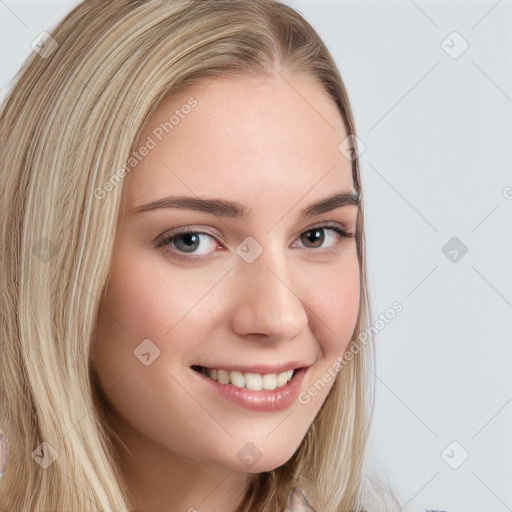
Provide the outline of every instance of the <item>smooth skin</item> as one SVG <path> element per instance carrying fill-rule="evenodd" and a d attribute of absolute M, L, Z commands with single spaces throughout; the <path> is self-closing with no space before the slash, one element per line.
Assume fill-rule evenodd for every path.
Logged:
<path fill-rule="evenodd" d="M 273 77 L 217 78 L 197 84 L 161 105 L 147 123 L 136 147 L 143 145 L 156 129 L 193 97 L 198 104 L 173 127 L 124 179 L 123 198 L 107 290 L 100 310 L 93 363 L 116 419 L 113 427 L 127 447 L 122 453 L 123 467 L 138 511 L 234 511 L 245 492 L 249 474 L 272 470 L 284 464 L 296 451 L 325 399 L 333 381 L 304 405 L 296 401 L 286 411 L 252 412 L 213 392 L 190 366 L 196 364 L 216 368 L 297 361 L 309 366 L 301 387 L 302 392 L 321 379 L 349 343 L 356 324 L 360 296 L 358 259 L 354 237 L 338 235 L 331 227 L 312 229 L 328 221 L 353 236 L 356 228 L 357 205 L 346 205 L 302 220 L 297 216 L 303 208 L 335 193 L 354 192 L 350 161 L 337 148 L 348 135 L 334 101 L 309 76 L 283 71 Z M 139 207 L 166 197 L 180 195 L 242 202 L 250 214 L 244 219 L 181 208 L 160 208 L 134 213 Z M 161 352 L 151 365 L 144 366 L 133 351 L 148 338 Z M 236 248 L 249 236 L 264 250 L 251 264 L 243 259 Z M 182 227 L 197 229 L 194 239 L 181 236 L 159 246 L 156 241 Z M 260 459 L 250 467 L 237 454 L 249 442 Z"/>

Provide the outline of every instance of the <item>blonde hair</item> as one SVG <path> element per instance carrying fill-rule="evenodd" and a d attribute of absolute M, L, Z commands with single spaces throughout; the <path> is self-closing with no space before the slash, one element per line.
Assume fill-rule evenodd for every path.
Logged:
<path fill-rule="evenodd" d="M 99 201 L 94 192 L 127 162 L 145 122 L 162 101 L 207 78 L 242 75 L 272 76 L 284 69 L 305 73 L 315 79 L 335 101 L 349 134 L 356 134 L 348 97 L 336 65 L 315 30 L 293 9 L 271 0 L 115 0 L 86 0 L 72 10 L 51 34 L 58 46 L 50 56 L 31 55 L 21 70 L 0 117 L 3 149 L 2 207 L 3 344 L 0 357 L 3 363 L 1 422 L 11 446 L 11 460 L 0 489 L 0 508 L 4 511 L 131 511 L 116 451 L 115 434 L 110 430 L 92 378 L 90 361 L 100 303 L 107 284 L 122 190 L 120 185 Z M 340 371 L 329 394 L 297 452 L 287 463 L 271 472 L 254 475 L 240 510 L 264 512 L 283 509 L 291 486 L 305 480 L 315 489 L 321 511 L 360 510 L 362 495 L 363 467 L 372 411 L 374 385 L 366 369 L 374 359 L 371 339 Z M 362 208 L 359 213 L 357 243 L 361 280 L 360 312 L 351 345 L 369 322 Z M 45 441 L 59 456 L 46 470 L 35 463 L 30 454 Z M 352 161 L 354 188 L 361 194 L 358 158 Z"/>

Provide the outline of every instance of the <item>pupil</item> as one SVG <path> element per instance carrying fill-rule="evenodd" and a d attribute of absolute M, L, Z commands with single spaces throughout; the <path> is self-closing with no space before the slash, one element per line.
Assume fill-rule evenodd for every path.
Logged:
<path fill-rule="evenodd" d="M 305 235 L 305 239 L 316 247 L 321 246 L 324 240 L 325 236 L 323 229 L 318 229 L 310 231 L 306 234 Z"/>
<path fill-rule="evenodd" d="M 187 233 L 180 235 L 176 238 L 175 242 L 175 246 L 179 249 L 185 252 L 192 252 L 197 248 L 199 241 L 199 236 L 194 233 Z"/>

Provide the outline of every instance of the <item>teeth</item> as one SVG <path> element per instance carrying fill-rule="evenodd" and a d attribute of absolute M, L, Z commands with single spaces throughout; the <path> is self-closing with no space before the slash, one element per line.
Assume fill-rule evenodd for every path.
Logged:
<path fill-rule="evenodd" d="M 279 374 L 278 374 L 276 378 L 276 385 L 278 388 L 284 386 L 288 381 L 288 372 L 283 372 Z"/>
<path fill-rule="evenodd" d="M 270 374 L 244 373 L 237 371 L 227 371 L 219 369 L 206 369 L 205 373 L 214 380 L 222 384 L 226 384 L 230 383 L 239 388 L 244 388 L 255 391 L 268 390 L 273 390 L 284 386 L 290 381 L 294 374 L 294 370 L 285 371 L 278 374 Z"/>
<path fill-rule="evenodd" d="M 276 375 L 274 374 L 267 374 L 262 377 L 262 385 L 263 389 L 268 390 L 272 390 L 276 388 L 277 386 L 277 382 Z"/>
<path fill-rule="evenodd" d="M 223 384 L 227 384 L 230 382 L 230 378 L 229 373 L 223 370 L 218 370 L 217 373 L 217 380 L 218 382 Z M 212 374 L 209 376 L 213 378 Z"/>
<path fill-rule="evenodd" d="M 241 388 L 245 387 L 245 381 L 244 376 L 241 372 L 235 371 L 230 371 L 229 374 L 230 382 L 237 387 Z"/>
<path fill-rule="evenodd" d="M 262 376 L 263 375 L 252 373 L 245 373 L 244 375 L 245 387 L 250 390 L 253 390 L 258 391 L 263 389 Z"/>

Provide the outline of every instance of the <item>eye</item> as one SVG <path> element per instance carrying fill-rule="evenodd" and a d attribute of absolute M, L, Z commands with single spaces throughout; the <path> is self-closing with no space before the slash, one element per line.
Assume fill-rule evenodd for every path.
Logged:
<path fill-rule="evenodd" d="M 156 243 L 158 248 L 165 246 L 173 252 L 184 256 L 199 257 L 215 251 L 219 244 L 215 238 L 209 233 L 197 230 L 182 230 L 178 232 L 164 234 Z"/>
<path fill-rule="evenodd" d="M 313 227 L 302 233 L 299 238 L 301 242 L 306 248 L 313 249 L 320 249 L 332 247 L 334 245 L 339 242 L 340 238 L 353 238 L 353 236 L 336 224 L 330 224 L 330 223 Z"/>

